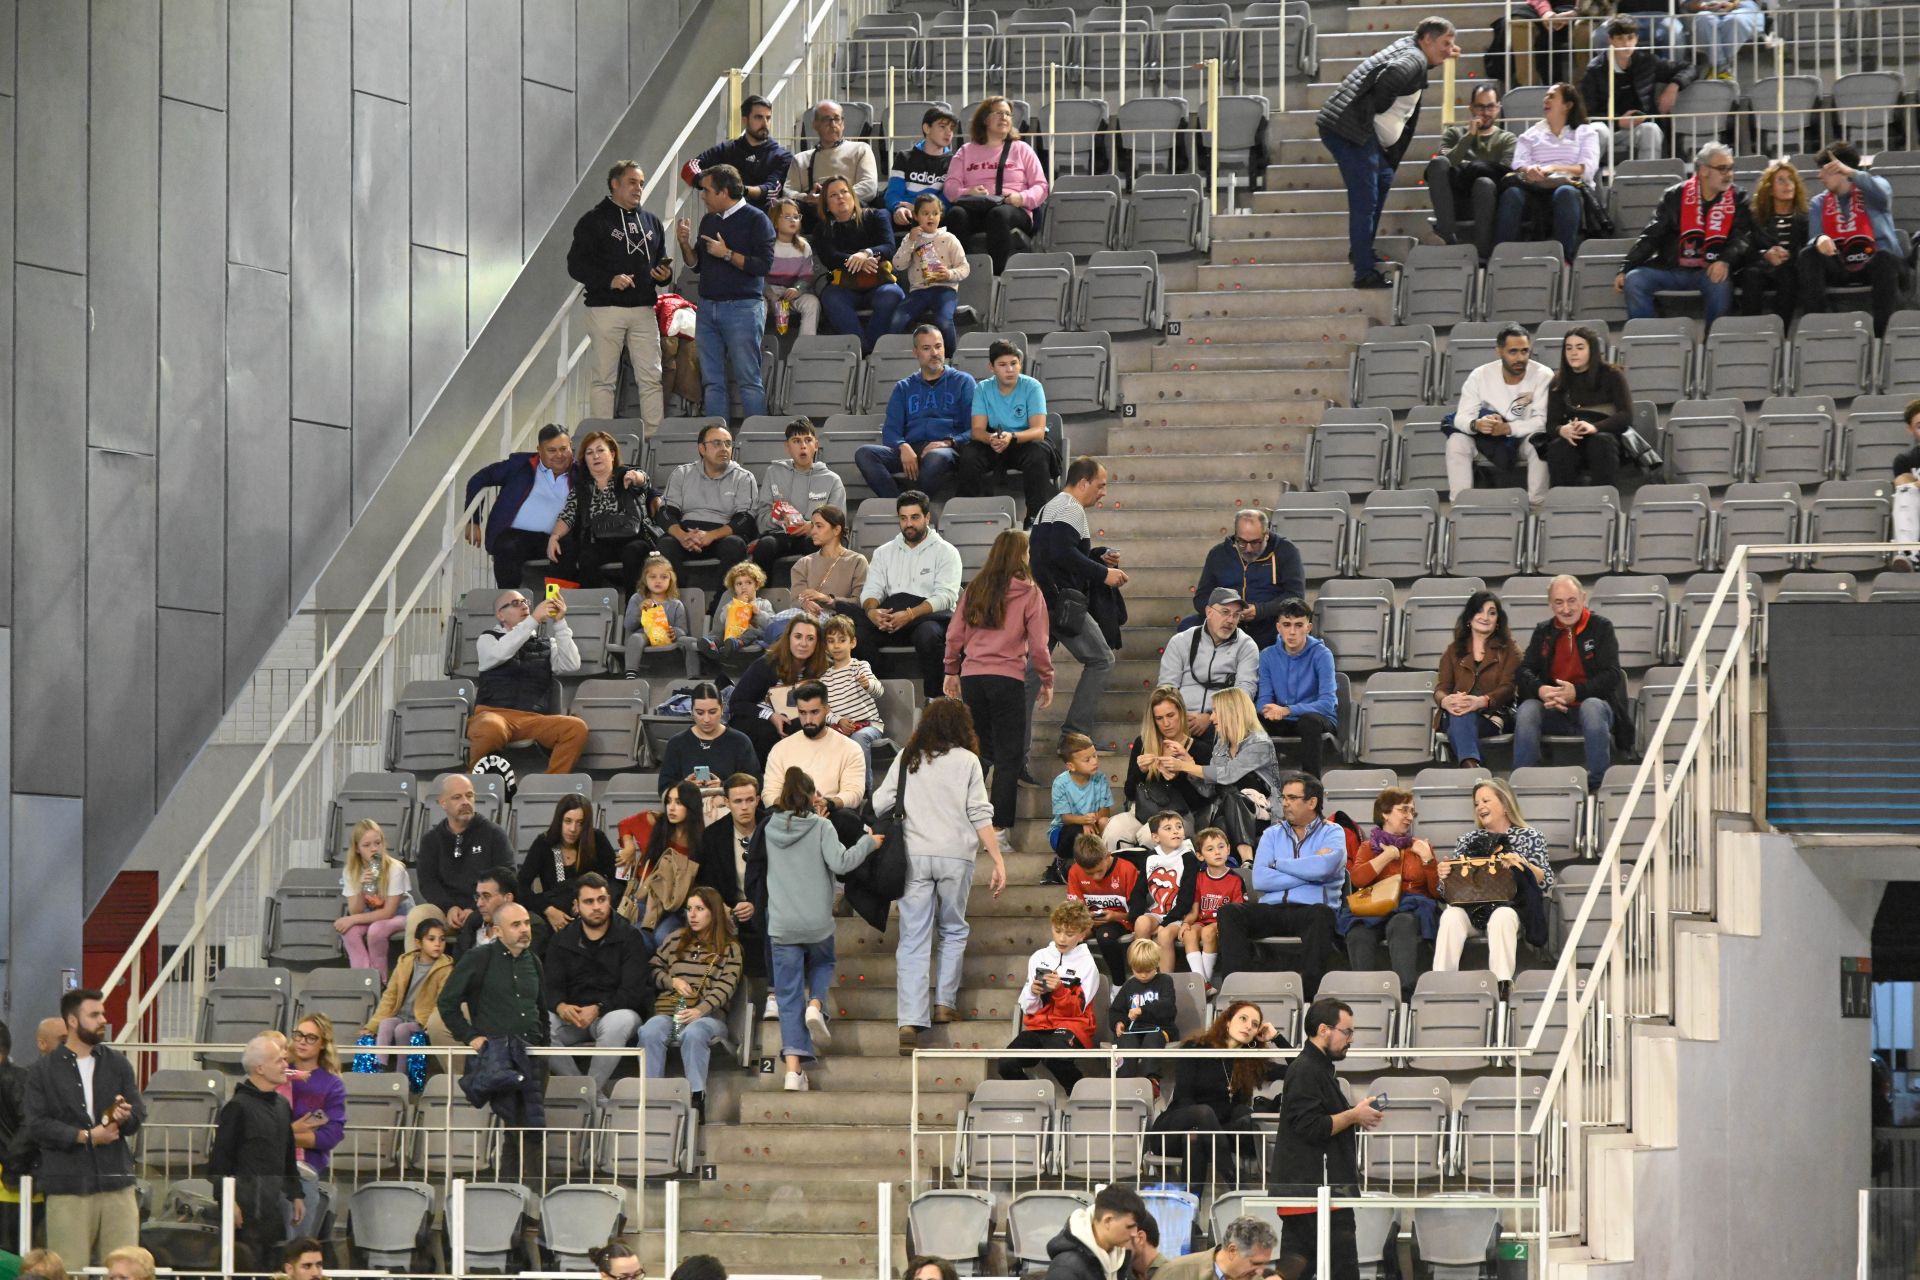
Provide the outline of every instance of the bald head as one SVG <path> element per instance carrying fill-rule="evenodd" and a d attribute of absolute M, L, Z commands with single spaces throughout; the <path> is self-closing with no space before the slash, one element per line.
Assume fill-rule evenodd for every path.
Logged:
<path fill-rule="evenodd" d="M 531 920 L 527 908 L 515 902 L 509 901 L 495 908 L 492 919 L 496 938 L 512 955 L 517 956 L 524 952 L 531 943 Z"/>
<path fill-rule="evenodd" d="M 42 1056 L 49 1054 L 65 1040 L 66 1030 L 64 1021 L 56 1016 L 41 1020 L 36 1029 L 35 1037 L 37 1051 Z"/>
<path fill-rule="evenodd" d="M 464 773 L 452 773 L 441 777 L 437 800 L 452 830 L 458 832 L 463 831 L 474 815 L 474 800 L 475 792 L 472 778 Z"/>

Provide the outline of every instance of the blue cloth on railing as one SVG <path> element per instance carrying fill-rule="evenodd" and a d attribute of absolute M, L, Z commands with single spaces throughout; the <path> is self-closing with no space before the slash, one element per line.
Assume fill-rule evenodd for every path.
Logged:
<path fill-rule="evenodd" d="M 1160 1251 L 1170 1256 L 1183 1256 L 1192 1252 L 1194 1232 L 1198 1217 L 1199 1201 L 1195 1195 L 1181 1187 L 1172 1184 L 1139 1188 L 1139 1194 L 1153 1215 L 1160 1232 Z"/>

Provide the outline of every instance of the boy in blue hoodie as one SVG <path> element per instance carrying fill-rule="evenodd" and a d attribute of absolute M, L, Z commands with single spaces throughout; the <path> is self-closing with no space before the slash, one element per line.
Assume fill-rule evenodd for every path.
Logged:
<path fill-rule="evenodd" d="M 1298 738 L 1298 767 L 1318 778 L 1321 774 L 1325 735 L 1338 731 L 1337 690 L 1333 655 L 1325 643 L 1311 635 L 1313 612 L 1303 599 L 1292 598 L 1282 602 L 1277 613 L 1279 642 L 1263 651 L 1259 659 L 1256 707 L 1272 738 Z"/>

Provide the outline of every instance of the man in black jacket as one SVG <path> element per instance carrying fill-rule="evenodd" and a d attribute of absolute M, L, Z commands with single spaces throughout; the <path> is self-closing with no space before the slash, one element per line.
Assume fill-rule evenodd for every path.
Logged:
<path fill-rule="evenodd" d="M 502 908 L 517 902 L 521 888 L 518 877 L 510 865 L 501 865 L 480 873 L 472 901 L 474 909 L 448 946 L 448 954 L 456 961 L 474 948 L 499 939 L 498 916 Z M 530 915 L 531 946 L 535 955 L 543 958 L 555 933 L 543 915 Z"/>
<path fill-rule="evenodd" d="M 747 973 L 758 977 L 771 973 L 763 918 L 747 890 L 747 866 L 750 848 L 762 818 L 760 779 L 751 773 L 737 772 L 724 778 L 724 792 L 730 819 L 705 826 L 698 855 L 696 883 L 714 888 L 733 916 L 740 939 Z"/>
<path fill-rule="evenodd" d="M 1303 561 L 1294 543 L 1270 530 L 1267 511 L 1250 507 L 1236 513 L 1233 534 L 1208 551 L 1193 597 L 1195 613 L 1178 624 L 1177 630 L 1200 625 L 1214 587 L 1232 587 L 1242 598 L 1239 628 L 1263 650 L 1275 643 L 1278 610 L 1283 600 L 1307 598 Z"/>
<path fill-rule="evenodd" d="M 1608 620 L 1587 610 L 1587 593 L 1577 577 L 1561 574 L 1551 581 L 1548 596 L 1551 617 L 1537 625 L 1523 653 L 1515 684 L 1519 701 L 1514 732 L 1514 768 L 1538 765 L 1542 732 L 1583 737 L 1590 790 L 1597 790 L 1610 761 L 1610 748 L 1616 740 L 1624 752 L 1631 749 L 1633 734 L 1631 712 L 1614 629 Z"/>
<path fill-rule="evenodd" d="M 1117 551 L 1092 547 L 1085 511 L 1104 498 L 1108 477 L 1104 467 L 1093 456 L 1081 456 L 1068 465 L 1062 490 L 1044 505 L 1035 517 L 1031 533 L 1032 571 L 1053 616 L 1058 617 L 1060 590 L 1069 588 L 1086 594 L 1089 614 L 1077 634 L 1053 636 L 1084 668 L 1062 722 L 1062 731 L 1094 735 L 1120 640 L 1119 629 L 1126 615 L 1119 593 L 1128 580 Z M 1040 684 L 1038 675 L 1030 670 L 1026 681 L 1029 727 Z"/>
<path fill-rule="evenodd" d="M 638 162 L 625 160 L 615 163 L 607 173 L 608 197 L 586 212 L 575 225 L 567 262 L 569 276 L 585 287 L 586 325 L 589 338 L 590 415 L 597 420 L 614 417 L 621 350 L 628 352 L 639 394 L 644 434 L 649 437 L 656 433 L 664 414 L 659 327 L 655 317 L 656 284 L 667 284 L 673 276 L 663 226 L 656 215 L 640 207 L 646 179 Z"/>
<path fill-rule="evenodd" d="M 638 1028 L 650 1009 L 652 985 L 647 973 L 639 930 L 613 913 L 609 884 L 598 872 L 589 872 L 573 880 L 576 918 L 552 938 L 545 951 L 545 999 L 553 1045 L 570 1046 L 591 1042 L 598 1048 L 622 1048 L 632 1045 Z M 603 1096 L 621 1059 L 597 1054 L 589 1059 L 588 1073 Z"/>
<path fill-rule="evenodd" d="M 1749 199 L 1733 183 L 1734 152 L 1722 142 L 1707 142 L 1696 153 L 1694 176 L 1667 189 L 1637 241 L 1631 246 L 1615 282 L 1616 291 L 1624 292 L 1629 319 L 1654 317 L 1654 296 L 1658 291 L 1699 290 L 1707 327 L 1729 310 L 1733 295 L 1732 273 L 1744 263 L 1753 241 Z"/>
<path fill-rule="evenodd" d="M 1072 1210 L 1064 1227 L 1047 1245 L 1049 1260 L 1045 1280 L 1112 1280 L 1130 1273 L 1130 1249 L 1137 1220 L 1148 1213 L 1144 1202 L 1132 1185 L 1108 1184 L 1098 1192 L 1091 1207 Z"/>
<path fill-rule="evenodd" d="M 1681 89 L 1698 77 L 1689 63 L 1668 61 L 1652 51 L 1640 48 L 1637 19 L 1620 13 L 1605 24 L 1608 48 L 1592 56 L 1581 79 L 1581 94 L 1596 129 L 1612 128 L 1612 162 L 1659 158 L 1665 146 L 1661 121 L 1670 115 Z"/>
<path fill-rule="evenodd" d="M 755 94 L 746 96 L 741 103 L 740 116 L 743 130 L 740 135 L 709 148 L 681 169 L 682 179 L 690 186 L 698 186 L 700 173 L 720 165 L 730 166 L 738 172 L 744 185 L 744 199 L 764 213 L 769 204 L 783 195 L 786 177 L 794 158 L 771 134 L 772 106 L 765 97 Z"/>
<path fill-rule="evenodd" d="M 1348 1106 L 1333 1064 L 1344 1058 L 1353 1039 L 1354 1020 L 1350 1005 L 1330 997 L 1317 1000 L 1306 1011 L 1303 1029 L 1307 1041 L 1286 1071 L 1268 1185 L 1270 1195 L 1290 1197 L 1314 1196 L 1323 1182 L 1335 1197 L 1358 1196 L 1357 1129 L 1373 1129 L 1383 1118 L 1372 1097 Z M 1317 1254 L 1317 1212 L 1282 1209 L 1281 1274 L 1299 1277 L 1312 1268 Z M 1345 1207 L 1330 1212 L 1330 1273 L 1319 1280 L 1358 1280 L 1359 1270 L 1353 1210 Z"/>
<path fill-rule="evenodd" d="M 105 1043 L 109 1032 L 101 992 L 83 989 L 66 992 L 59 1004 L 67 1039 L 31 1069 L 25 1096 L 26 1122 L 38 1155 L 35 1184 L 46 1196 L 47 1244 L 72 1266 L 100 1266 L 113 1249 L 138 1244 L 139 1220 L 130 1140 L 137 1134 L 146 1114 L 134 1072 L 127 1060 Z"/>
<path fill-rule="evenodd" d="M 213 1179 L 235 1178 L 234 1221 L 236 1240 L 252 1248 L 253 1265 L 245 1269 L 263 1271 L 277 1255 L 277 1248 L 286 1235 L 285 1207 L 291 1200 L 293 1225 L 302 1223 L 305 1207 L 297 1165 L 289 1102 L 278 1091 L 287 1081 L 287 1056 L 277 1040 L 261 1034 L 248 1042 L 241 1058 L 246 1077 L 235 1085 L 232 1096 L 220 1111 L 206 1173 Z"/>
<path fill-rule="evenodd" d="M 1417 131 L 1421 100 L 1431 69 L 1457 54 L 1453 23 L 1436 15 L 1421 20 L 1412 36 L 1403 37 L 1366 59 L 1348 73 L 1320 110 L 1316 120 L 1321 141 L 1336 162 L 1348 192 L 1349 252 L 1356 288 L 1386 288 L 1389 283 L 1376 267 L 1374 241 L 1393 175 Z"/>
<path fill-rule="evenodd" d="M 422 901 L 441 908 L 451 930 L 457 932 L 465 926 L 474 909 L 474 896 L 481 876 L 490 868 L 510 864 L 516 859 L 511 843 L 500 827 L 476 812 L 473 778 L 463 773 L 452 773 L 440 778 L 437 801 L 445 816 L 421 838 L 416 859 Z"/>

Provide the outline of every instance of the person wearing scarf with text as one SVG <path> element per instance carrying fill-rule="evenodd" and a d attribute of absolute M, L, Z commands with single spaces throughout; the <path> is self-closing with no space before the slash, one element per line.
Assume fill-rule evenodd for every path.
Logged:
<path fill-rule="evenodd" d="M 1624 292 L 1630 320 L 1655 316 L 1654 295 L 1662 290 L 1698 290 L 1702 295 L 1707 327 L 1730 309 L 1733 295 L 1732 273 L 1745 263 L 1753 238 L 1750 204 L 1733 184 L 1734 155 L 1724 143 L 1708 142 L 1697 151 L 1693 176 L 1667 189 L 1615 278 L 1615 290 Z"/>
<path fill-rule="evenodd" d="M 1832 286 L 1870 286 L 1876 335 L 1883 337 L 1888 321 L 1901 300 L 1905 245 L 1893 219 L 1893 191 L 1887 180 L 1860 169 L 1859 149 L 1847 141 L 1837 141 L 1820 152 L 1817 158 L 1823 191 L 1814 197 L 1809 208 L 1809 242 L 1798 254 L 1799 300 L 1806 312 L 1828 311 L 1827 290 Z"/>

